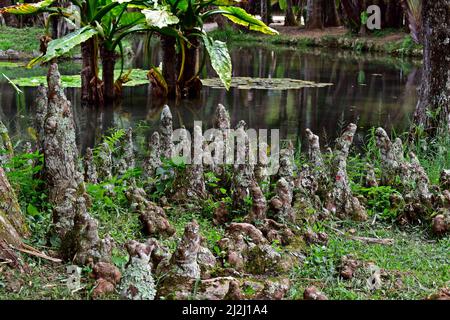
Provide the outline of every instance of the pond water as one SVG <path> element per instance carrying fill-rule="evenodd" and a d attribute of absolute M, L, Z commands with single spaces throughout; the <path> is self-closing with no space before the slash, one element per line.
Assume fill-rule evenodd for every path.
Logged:
<path fill-rule="evenodd" d="M 374 126 L 383 126 L 389 131 L 401 132 L 407 128 L 417 100 L 417 87 L 420 80 L 420 64 L 414 61 L 380 56 L 328 50 L 308 50 L 288 48 L 247 46 L 232 48 L 233 76 L 271 78 L 289 78 L 334 84 L 323 88 L 308 88 L 284 90 L 246 90 L 231 88 L 228 92 L 224 89 L 204 87 L 199 99 L 166 102 L 171 107 L 174 118 L 174 127 L 185 126 L 192 129 L 194 120 L 203 121 L 204 128 L 211 128 L 215 109 L 218 103 L 224 104 L 229 110 L 233 125 L 242 119 L 253 129 L 280 129 L 281 139 L 304 139 L 304 132 L 307 127 L 320 135 L 323 144 L 331 143 L 346 124 L 353 121 L 360 127 L 357 138 L 360 142 L 367 133 L 368 129 Z M 81 107 L 79 89 L 67 88 L 67 97 L 72 101 L 78 132 L 78 143 L 82 150 L 97 143 L 102 133 L 110 127 L 125 127 L 132 126 L 152 131 L 156 128 L 163 102 L 150 97 L 148 85 L 134 87 L 125 87 L 122 102 L 98 111 Z M 27 128 L 31 125 L 35 88 L 21 88 L 25 94 L 18 94 L 14 89 L 1 75 L 5 73 L 10 78 L 45 74 L 45 69 L 0 68 L 0 118 L 9 128 L 12 136 L 27 139 Z M 77 74 L 80 68 L 79 63 L 62 63 L 59 69 L 65 74 Z M 157 65 L 160 58 L 160 52 L 157 46 L 152 51 L 151 60 Z M 203 71 L 202 78 L 216 77 L 209 66 Z M 135 59 L 131 64 L 138 68 L 146 68 L 149 64 Z M 141 43 L 135 43 L 134 52 L 141 50 Z"/>

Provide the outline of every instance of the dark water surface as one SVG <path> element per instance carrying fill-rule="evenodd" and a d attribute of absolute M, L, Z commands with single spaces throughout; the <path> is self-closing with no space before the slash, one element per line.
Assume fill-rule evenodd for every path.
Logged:
<path fill-rule="evenodd" d="M 417 100 L 416 89 L 420 80 L 420 65 L 412 61 L 396 59 L 384 56 L 376 56 L 326 50 L 306 51 L 298 49 L 253 47 L 234 47 L 231 51 L 233 66 L 233 76 L 242 76 L 276 78 L 290 78 L 335 84 L 322 88 L 304 88 L 296 90 L 244 90 L 233 88 L 228 92 L 224 89 L 219 89 L 204 87 L 200 98 L 195 100 L 168 101 L 174 117 L 174 127 L 185 126 L 192 129 L 194 119 L 203 121 L 204 129 L 211 127 L 215 108 L 219 102 L 224 104 L 230 112 L 233 125 L 243 118 L 250 127 L 256 129 L 280 129 L 281 139 L 303 139 L 305 129 L 309 128 L 321 136 L 323 143 L 331 142 L 346 124 L 353 121 L 359 125 L 359 140 L 366 135 L 368 128 L 381 125 L 390 131 L 401 132 L 407 128 Z M 79 89 L 66 89 L 68 98 L 72 101 L 77 126 L 79 147 L 83 150 L 97 142 L 103 132 L 111 127 L 125 127 L 132 126 L 151 131 L 156 128 L 163 102 L 150 97 L 148 86 L 124 87 L 122 102 L 101 110 L 95 110 L 81 107 Z M 13 137 L 27 139 L 27 128 L 31 125 L 35 88 L 22 88 L 25 95 L 19 95 L 1 75 L 2 71 L 10 77 L 21 77 L 46 73 L 45 69 L 24 70 L 23 69 L 0 69 L 0 117 L 8 126 Z M 64 63 L 59 67 L 63 74 L 75 74 L 79 72 L 79 63 Z M 160 52 L 156 46 L 151 58 L 154 64 L 159 64 Z M 216 77 L 209 66 L 202 73 L 202 78 Z M 149 65 L 141 61 L 132 61 L 134 67 L 145 68 Z"/>

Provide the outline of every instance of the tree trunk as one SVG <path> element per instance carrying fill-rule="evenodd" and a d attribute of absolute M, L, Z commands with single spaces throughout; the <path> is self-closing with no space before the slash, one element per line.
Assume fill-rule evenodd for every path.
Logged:
<path fill-rule="evenodd" d="M 434 136 L 439 132 L 438 129 L 442 127 L 450 131 L 450 114 L 449 110 L 450 96 L 450 29 L 449 25 L 450 17 L 450 0 L 436 0 L 434 1 L 424 1 L 422 11 L 422 28 L 424 36 L 424 57 L 422 81 L 420 92 L 420 97 L 414 117 L 415 124 L 423 127 L 429 135 Z"/>
<path fill-rule="evenodd" d="M 385 24 L 382 28 L 400 28 L 402 24 L 403 20 L 403 13 L 400 1 L 394 0 L 388 0 L 387 3 L 385 15 L 384 15 L 386 19 Z"/>
<path fill-rule="evenodd" d="M 341 0 L 340 3 L 342 11 L 344 16 L 343 20 L 345 24 L 353 33 L 357 33 L 361 28 L 361 20 L 360 15 L 363 9 L 362 8 L 360 1 L 346 0 Z"/>
<path fill-rule="evenodd" d="M 337 27 L 341 25 L 341 23 L 338 14 L 335 0 L 323 0 L 324 2 L 324 26 L 327 27 Z"/>
<path fill-rule="evenodd" d="M 163 58 L 162 74 L 167 84 L 168 90 L 168 96 L 172 97 L 176 97 L 179 91 L 177 87 L 177 68 L 176 57 L 177 57 L 175 45 L 176 43 L 174 37 L 165 36 L 161 35 L 161 43 Z"/>
<path fill-rule="evenodd" d="M 303 25 L 305 23 L 306 19 L 305 12 L 306 10 L 304 9 L 306 0 L 298 0 L 298 4 L 299 8 L 297 15 L 297 21 L 299 25 Z M 303 18 L 303 22 L 302 24 L 302 20 Z"/>
<path fill-rule="evenodd" d="M 98 46 L 97 39 L 98 38 L 94 37 L 86 41 L 81 44 L 82 63 L 81 78 L 81 98 L 83 103 L 87 103 L 91 105 L 99 105 L 103 103 L 102 87 L 100 79 L 98 77 Z"/>
<path fill-rule="evenodd" d="M 19 247 L 23 243 L 21 239 L 29 234 L 29 232 L 21 211 L 19 203 L 2 167 L 0 167 L 0 241 L 4 241 L 8 244 Z M 2 252 L 0 250 L 0 257 L 2 256 Z"/>
<path fill-rule="evenodd" d="M 286 10 L 284 26 L 296 26 L 297 24 L 297 22 L 295 16 L 293 12 L 293 5 L 292 0 L 286 0 Z"/>
<path fill-rule="evenodd" d="M 322 0 L 308 0 L 307 9 L 308 7 L 308 18 L 306 24 L 306 28 L 310 30 L 315 29 L 323 29 L 322 16 Z"/>
<path fill-rule="evenodd" d="M 103 85 L 103 95 L 105 102 L 112 102 L 115 96 L 114 79 L 115 81 L 114 74 L 114 69 L 116 60 L 116 56 L 114 50 L 108 50 L 103 44 L 101 47 L 102 75 Z"/>

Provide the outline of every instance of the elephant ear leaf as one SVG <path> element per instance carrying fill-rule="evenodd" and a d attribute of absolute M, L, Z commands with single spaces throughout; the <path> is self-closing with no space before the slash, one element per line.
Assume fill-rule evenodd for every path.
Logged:
<path fill-rule="evenodd" d="M 211 64 L 213 68 L 216 72 L 227 90 L 231 87 L 232 66 L 231 59 L 225 42 L 214 40 L 206 35 L 203 35 L 203 41 L 210 58 Z"/>
<path fill-rule="evenodd" d="M 21 15 L 33 14 L 38 12 L 50 6 L 55 0 L 46 0 L 35 3 L 22 3 L 2 8 L 0 8 L 0 14 L 8 13 L 12 14 Z"/>
<path fill-rule="evenodd" d="M 78 45 L 88 40 L 99 32 L 91 26 L 86 26 L 60 38 L 56 39 L 49 42 L 47 49 L 46 54 L 31 60 L 27 67 L 31 67 L 39 63 L 47 62 L 57 57 L 59 57 L 67 53 L 72 49 Z"/>
<path fill-rule="evenodd" d="M 170 25 L 177 24 L 179 21 L 178 17 L 172 14 L 170 11 L 162 9 L 148 10 L 150 9 L 145 9 L 141 11 L 144 15 L 147 23 L 150 26 L 161 28 L 162 28 L 166 27 Z"/>
<path fill-rule="evenodd" d="M 248 13 L 243 9 L 238 7 L 228 6 L 221 6 L 218 8 L 222 11 L 226 11 L 228 13 L 221 13 L 226 17 L 233 22 L 240 25 L 247 27 L 251 30 L 257 31 L 265 34 L 269 34 L 273 35 L 279 33 L 265 24 L 252 15 Z"/>

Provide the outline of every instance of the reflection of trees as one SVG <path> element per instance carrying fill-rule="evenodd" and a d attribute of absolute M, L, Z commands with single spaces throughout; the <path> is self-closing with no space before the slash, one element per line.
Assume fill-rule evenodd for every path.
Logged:
<path fill-rule="evenodd" d="M 113 125 L 125 127 L 140 120 L 144 120 L 153 131 L 157 125 L 162 106 L 167 103 L 173 110 L 175 128 L 184 124 L 188 129 L 192 128 L 194 120 L 202 120 L 205 127 L 211 127 L 215 109 L 218 103 L 224 104 L 230 111 L 233 125 L 243 118 L 251 128 L 279 128 L 283 138 L 301 135 L 307 127 L 320 134 L 324 132 L 331 140 L 337 135 L 339 119 L 344 115 L 344 122 L 357 121 L 359 126 L 367 129 L 371 126 L 382 125 L 388 129 L 394 125 L 398 131 L 406 128 L 416 103 L 417 69 L 413 63 L 383 57 L 318 51 L 282 50 L 245 47 L 232 49 L 233 76 L 250 76 L 304 79 L 319 82 L 331 82 L 333 86 L 321 88 L 306 88 L 299 90 L 280 91 L 270 90 L 239 90 L 232 87 L 228 93 L 224 90 L 205 87 L 198 99 L 192 100 L 166 101 L 156 99 L 150 95 L 148 86 L 124 87 L 123 100 L 120 105 L 87 112 L 81 107 L 79 90 L 73 89 L 65 90 L 73 105 L 80 150 L 84 150 L 98 141 L 102 133 Z M 18 103 L 15 91 L 9 84 L 0 81 L 0 115 L 13 129 L 13 133 L 24 132 L 28 125 L 21 118 L 21 113 L 27 115 L 31 113 L 35 89 L 30 87 L 25 90 L 25 102 Z M 150 59 L 152 64 L 157 64 L 160 59 L 159 49 L 153 48 Z M 202 77 L 215 76 L 209 66 L 202 72 Z M 149 61 L 133 61 L 137 67 L 149 67 Z M 134 47 L 140 51 L 145 45 L 138 42 Z"/>

